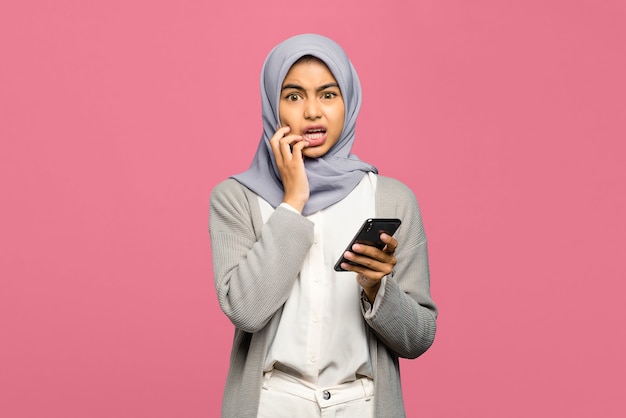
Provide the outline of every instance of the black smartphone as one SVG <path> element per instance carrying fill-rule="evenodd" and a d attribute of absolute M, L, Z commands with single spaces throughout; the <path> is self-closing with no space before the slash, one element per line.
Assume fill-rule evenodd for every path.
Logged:
<path fill-rule="evenodd" d="M 380 239 L 380 234 L 384 232 L 389 235 L 393 235 L 401 224 L 401 220 L 396 218 L 372 218 L 365 220 L 361 227 L 344 251 L 339 259 L 334 266 L 334 271 L 348 271 L 340 267 L 343 262 L 354 264 L 343 257 L 344 252 L 350 250 L 355 243 L 359 243 L 376 247 L 382 250 L 385 245 Z"/>

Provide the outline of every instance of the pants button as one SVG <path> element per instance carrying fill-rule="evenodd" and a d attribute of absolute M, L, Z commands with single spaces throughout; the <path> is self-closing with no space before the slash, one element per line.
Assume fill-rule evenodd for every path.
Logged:
<path fill-rule="evenodd" d="M 325 400 L 329 400 L 331 397 L 331 395 L 329 391 L 325 390 L 323 393 L 323 399 Z"/>

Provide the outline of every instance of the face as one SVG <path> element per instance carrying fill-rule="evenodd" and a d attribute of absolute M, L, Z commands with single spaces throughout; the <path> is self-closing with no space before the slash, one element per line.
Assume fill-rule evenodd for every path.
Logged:
<path fill-rule="evenodd" d="M 310 59 L 294 64 L 287 74 L 283 82 L 279 107 L 279 115 L 282 126 L 289 126 L 292 134 L 303 136 L 309 145 L 303 149 L 304 156 L 311 158 L 318 158 L 326 154 L 333 145 L 338 141 L 344 126 L 345 109 L 342 95 L 336 80 L 326 65 L 317 59 Z"/>

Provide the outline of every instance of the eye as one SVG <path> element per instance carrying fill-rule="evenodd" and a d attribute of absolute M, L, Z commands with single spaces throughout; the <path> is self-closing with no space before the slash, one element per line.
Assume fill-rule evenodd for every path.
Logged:
<path fill-rule="evenodd" d="M 322 95 L 322 99 L 329 100 L 333 99 L 333 98 L 337 97 L 337 94 L 333 92 L 324 92 Z"/>
<path fill-rule="evenodd" d="M 300 96 L 296 93 L 290 93 L 286 95 L 285 98 L 287 101 L 291 101 L 294 102 L 299 100 L 300 98 Z"/>

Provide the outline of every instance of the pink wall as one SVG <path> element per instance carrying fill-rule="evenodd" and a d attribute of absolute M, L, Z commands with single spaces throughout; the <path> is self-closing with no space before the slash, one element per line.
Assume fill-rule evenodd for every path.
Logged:
<path fill-rule="evenodd" d="M 11 418 L 126 418 L 217 417 L 233 330 L 218 308 L 213 288 L 207 222 L 209 193 L 216 183 L 248 166 L 260 134 L 258 79 L 263 59 L 274 43 L 299 32 L 320 32 L 343 44 L 361 75 L 365 97 L 355 153 L 413 188 L 421 203 L 431 249 L 433 295 L 441 308 L 439 337 L 430 351 L 418 360 L 403 363 L 404 390 L 409 417 L 626 417 L 625 303 L 626 195 L 626 7 L 624 1 L 561 0 L 391 1 L 239 2 L 126 0 L 90 1 L 2 1 L 0 18 L 0 416 Z"/>

